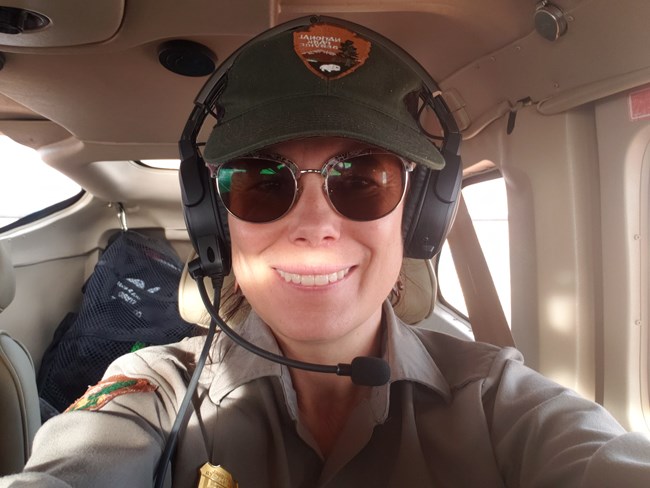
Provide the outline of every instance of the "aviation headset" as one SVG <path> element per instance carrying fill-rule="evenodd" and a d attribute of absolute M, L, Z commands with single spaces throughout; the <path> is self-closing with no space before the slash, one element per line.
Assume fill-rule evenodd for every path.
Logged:
<path fill-rule="evenodd" d="M 185 220 L 191 240 L 200 261 L 200 274 L 204 276 L 227 275 L 231 270 L 230 236 L 227 221 L 228 213 L 217 194 L 216 185 L 211 181 L 210 172 L 202 156 L 197 138 L 205 119 L 210 115 L 216 119 L 218 125 L 221 114 L 219 99 L 227 83 L 229 70 L 241 52 L 254 43 L 264 41 L 282 32 L 307 27 L 315 23 L 326 22 L 348 28 L 376 44 L 380 45 L 403 60 L 421 78 L 422 88 L 418 94 L 420 107 L 412 111 L 423 134 L 439 143 L 438 149 L 445 161 L 444 169 L 436 170 L 418 164 L 411 175 L 410 184 L 405 203 L 402 229 L 404 240 L 404 258 L 430 259 L 440 250 L 455 215 L 457 199 L 462 177 L 462 164 L 458 153 L 461 135 L 436 83 L 418 62 L 397 45 L 375 32 L 353 23 L 323 16 L 311 16 L 294 20 L 270 29 L 242 46 L 225 61 L 209 79 L 195 100 L 195 106 L 184 128 L 179 145 L 181 159 L 180 179 Z M 433 110 L 442 128 L 442 136 L 427 133 L 418 120 L 425 110 Z"/>

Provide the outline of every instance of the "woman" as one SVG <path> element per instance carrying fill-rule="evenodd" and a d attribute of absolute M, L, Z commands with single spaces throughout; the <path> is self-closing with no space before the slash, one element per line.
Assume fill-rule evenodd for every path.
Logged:
<path fill-rule="evenodd" d="M 460 340 L 401 324 L 386 299 L 397 280 L 403 255 L 417 255 L 426 244 L 435 251 L 427 232 L 444 235 L 454 208 L 428 194 L 430 177 L 455 158 L 453 126 L 414 62 L 378 35 L 339 20 L 303 19 L 260 36 L 229 60 L 210 91 L 218 121 L 203 154 L 214 178 L 215 203 L 223 211 L 214 215 L 217 228 L 206 236 L 198 230 L 189 172 L 183 175 L 187 220 L 205 272 L 215 260 L 204 257 L 220 253 L 225 268 L 230 254 L 237 285 L 253 309 L 237 330 L 244 339 L 272 353 L 315 364 L 347 363 L 356 357 L 380 357 L 390 365 L 390 380 L 385 384 L 366 386 L 338 376 L 289 368 L 254 355 L 221 334 L 215 342 L 193 398 L 194 412 L 181 435 L 169 478 L 175 487 L 209 486 L 217 465 L 243 487 L 490 486 L 647 486 L 650 479 L 650 444 L 642 435 L 626 433 L 605 410 L 525 368 L 517 351 Z M 149 486 L 199 357 L 200 337 L 171 346 L 144 349 L 119 359 L 106 373 L 106 381 L 93 388 L 64 414 L 46 423 L 38 434 L 33 455 L 24 473 L 1 481 L 0 486 Z M 443 141 L 440 150 L 432 143 L 439 140 L 420 127 L 419 104 L 442 115 Z M 424 203 L 442 206 L 442 218 L 418 213 Z M 436 229 L 420 226 L 435 219 Z M 227 226 L 218 226 L 227 211 Z"/>

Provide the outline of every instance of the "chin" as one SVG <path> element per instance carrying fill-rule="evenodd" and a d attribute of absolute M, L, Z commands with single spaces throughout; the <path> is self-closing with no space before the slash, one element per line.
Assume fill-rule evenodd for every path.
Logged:
<path fill-rule="evenodd" d="M 317 313 L 313 310 L 303 311 L 291 310 L 291 314 L 280 314 L 265 320 L 280 342 L 287 341 L 298 343 L 316 345 L 325 345 L 329 343 L 338 343 L 342 340 L 367 333 L 373 335 L 379 325 L 381 316 L 381 304 L 374 310 L 370 310 L 366 313 L 360 313 L 358 306 L 352 311 L 340 311 L 336 312 L 336 308 L 329 307 L 327 312 Z"/>

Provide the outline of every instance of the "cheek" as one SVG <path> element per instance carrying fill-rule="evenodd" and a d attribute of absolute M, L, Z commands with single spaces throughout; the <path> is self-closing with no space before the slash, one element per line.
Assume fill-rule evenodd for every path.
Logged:
<path fill-rule="evenodd" d="M 394 268 L 398 268 L 394 275 L 396 280 L 403 260 L 403 248 L 402 225 L 403 206 L 399 206 L 399 211 L 394 212 L 391 216 L 392 218 L 389 234 L 386 239 L 386 242 L 389 242 L 390 254 L 387 258 Z M 391 288 L 392 286 L 394 283 L 391 283 Z"/>
<path fill-rule="evenodd" d="M 260 254 L 277 239 L 272 224 L 261 225 L 248 223 L 229 216 L 228 219 L 231 242 L 233 271 L 240 286 L 244 287 L 256 277 L 258 280 L 263 278 L 262 269 L 259 260 Z"/>
<path fill-rule="evenodd" d="M 381 283 L 382 287 L 390 291 L 397 279 L 401 266 L 403 258 L 403 241 L 401 233 L 402 217 L 402 205 L 392 213 L 384 218 L 372 223 L 372 229 L 368 229 L 364 231 L 360 229 L 359 236 L 365 240 L 366 246 L 372 249 L 371 263 L 370 267 L 377 276 L 377 284 Z"/>
<path fill-rule="evenodd" d="M 234 254 L 244 250 L 247 242 L 253 242 L 249 237 L 253 230 L 250 225 L 233 217 L 228 214 L 228 225 L 232 249 Z"/>

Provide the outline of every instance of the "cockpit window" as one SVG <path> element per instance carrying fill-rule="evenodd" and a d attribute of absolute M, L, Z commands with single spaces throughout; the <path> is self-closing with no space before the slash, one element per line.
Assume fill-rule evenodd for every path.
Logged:
<path fill-rule="evenodd" d="M 5 135 L 0 135 L 0 231 L 20 219 L 78 195 L 82 190 L 80 186 L 66 176 L 44 163 L 35 150 L 17 143 Z"/>

